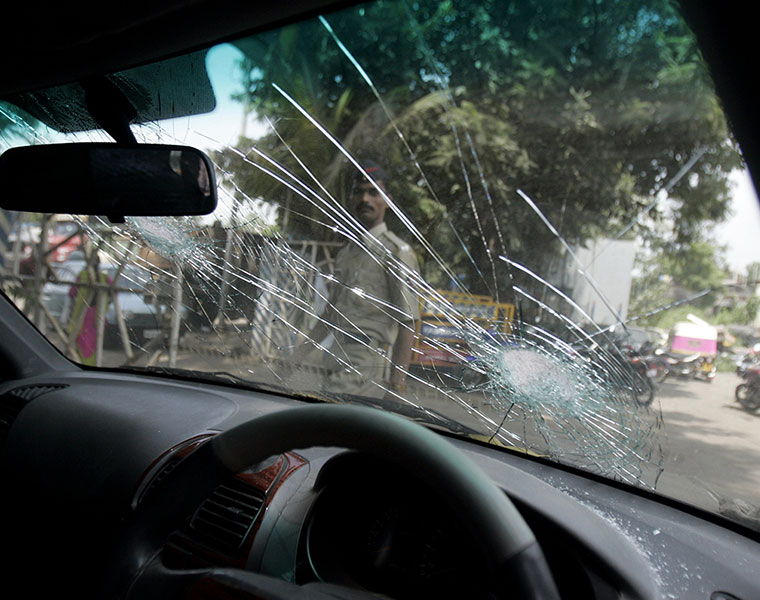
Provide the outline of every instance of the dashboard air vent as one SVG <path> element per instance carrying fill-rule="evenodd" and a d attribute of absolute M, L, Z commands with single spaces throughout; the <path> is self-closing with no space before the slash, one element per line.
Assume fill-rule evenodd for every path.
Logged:
<path fill-rule="evenodd" d="M 66 384 L 54 384 L 52 385 L 32 385 L 16 388 L 8 392 L 7 394 L 28 402 L 44 394 L 68 387 Z"/>
<path fill-rule="evenodd" d="M 193 517 L 190 526 L 193 531 L 204 543 L 219 549 L 235 550 L 242 546 L 264 502 L 264 493 L 237 478 L 227 483 L 218 486 L 199 508 Z"/>
<path fill-rule="evenodd" d="M 185 441 L 165 453 L 165 454 L 160 460 L 156 461 L 157 466 L 146 473 L 133 501 L 133 507 L 135 507 L 144 501 L 155 489 L 159 487 L 162 483 L 186 457 L 211 438 L 214 435 L 209 433 L 200 435 Z"/>
<path fill-rule="evenodd" d="M 139 497 L 138 504 L 144 501 L 147 496 L 157 488 L 185 457 L 184 454 L 176 453 L 163 465 L 140 495 Z"/>

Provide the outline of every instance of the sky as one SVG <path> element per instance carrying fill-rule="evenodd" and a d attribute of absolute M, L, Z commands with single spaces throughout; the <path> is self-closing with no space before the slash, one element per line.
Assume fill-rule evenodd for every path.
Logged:
<path fill-rule="evenodd" d="M 744 273 L 747 265 L 753 262 L 760 262 L 760 208 L 757 195 L 748 171 L 736 171 L 733 176 L 735 184 L 731 211 L 732 215 L 727 221 L 716 228 L 716 235 L 718 242 L 727 246 L 727 252 L 726 257 L 729 265 L 734 272 Z"/>

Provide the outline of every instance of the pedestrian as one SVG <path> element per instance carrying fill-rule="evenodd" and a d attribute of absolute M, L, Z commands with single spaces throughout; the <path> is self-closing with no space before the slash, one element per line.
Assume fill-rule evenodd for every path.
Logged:
<path fill-rule="evenodd" d="M 306 342 L 297 347 L 290 359 L 294 366 L 300 363 L 313 344 L 322 343 L 332 333 L 332 344 L 323 355 L 323 370 L 322 391 L 329 394 L 351 394 L 376 397 L 380 396 L 395 397 L 406 392 L 407 371 L 410 363 L 416 324 L 420 318 L 419 300 L 413 281 L 419 272 L 418 261 L 409 245 L 389 230 L 385 222 L 389 196 L 387 173 L 377 162 L 367 161 L 362 165 L 369 178 L 359 171 L 351 179 L 349 208 L 362 227 L 362 233 L 343 247 L 336 256 L 334 278 L 329 281 L 328 303 L 319 323 L 308 333 Z"/>
<path fill-rule="evenodd" d="M 99 260 L 96 253 L 91 264 L 85 266 L 78 275 L 76 283 L 71 286 L 69 295 L 73 302 L 73 306 L 68 326 L 69 336 L 75 336 L 75 347 L 80 363 L 95 367 L 96 361 L 98 326 L 98 322 L 104 322 L 109 299 L 109 295 L 105 287 L 112 284 L 111 278 L 104 272 L 99 269 Z"/>

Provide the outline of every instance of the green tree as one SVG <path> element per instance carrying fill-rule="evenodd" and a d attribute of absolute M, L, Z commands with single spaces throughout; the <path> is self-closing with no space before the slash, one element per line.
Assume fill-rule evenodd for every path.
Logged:
<path fill-rule="evenodd" d="M 657 0 L 636 4 L 621 0 L 577 0 L 564 3 L 491 1 L 472 6 L 463 2 L 381 2 L 354 8 L 249 39 L 239 45 L 247 57 L 243 69 L 247 92 L 242 100 L 270 120 L 276 132 L 249 142 L 317 189 L 302 164 L 337 198 L 344 201 L 347 163 L 342 155 L 277 89 L 282 89 L 353 154 L 380 157 L 394 174 L 392 191 L 419 230 L 439 251 L 444 260 L 467 279 L 473 292 L 505 294 L 510 279 L 500 253 L 536 270 L 546 269 L 559 246 L 556 239 L 515 193 L 522 188 L 570 244 L 581 244 L 592 235 L 613 236 L 633 222 L 694 154 L 704 153 L 690 173 L 669 187 L 671 213 L 652 209 L 637 231 L 641 236 L 664 218 L 674 227 L 666 250 L 671 254 L 688 253 L 704 223 L 724 218 L 729 197 L 727 174 L 741 163 L 693 38 L 669 1 Z M 286 234 L 320 237 L 335 235 L 317 202 L 304 198 L 249 163 L 267 164 L 251 152 L 245 158 L 227 153 L 219 158 L 247 195 L 264 197 L 291 210 Z M 428 260 L 426 277 L 442 285 L 448 276 Z M 345 56 L 336 40 L 340 40 L 362 72 Z"/>
<path fill-rule="evenodd" d="M 666 326 L 672 323 L 673 315 L 684 311 L 698 312 L 704 317 L 706 310 L 712 305 L 723 286 L 727 275 L 727 270 L 723 256 L 723 249 L 708 241 L 697 241 L 688 245 L 684 245 L 672 253 L 659 253 L 640 263 L 641 275 L 634 279 L 631 292 L 631 302 L 628 314 L 632 317 L 640 317 L 639 323 L 657 326 Z M 673 305 L 671 310 L 661 310 Z"/>

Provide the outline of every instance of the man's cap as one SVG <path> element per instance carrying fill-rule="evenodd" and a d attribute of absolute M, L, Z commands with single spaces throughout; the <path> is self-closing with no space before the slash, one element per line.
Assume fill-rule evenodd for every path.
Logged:
<path fill-rule="evenodd" d="M 379 181 L 388 182 L 388 178 L 386 173 L 382 166 L 374 161 L 370 160 L 360 162 L 363 169 L 372 180 Z M 365 180 L 366 178 L 364 174 L 359 170 L 357 168 L 353 173 L 351 181 L 352 185 L 357 183 L 358 180 Z"/>

